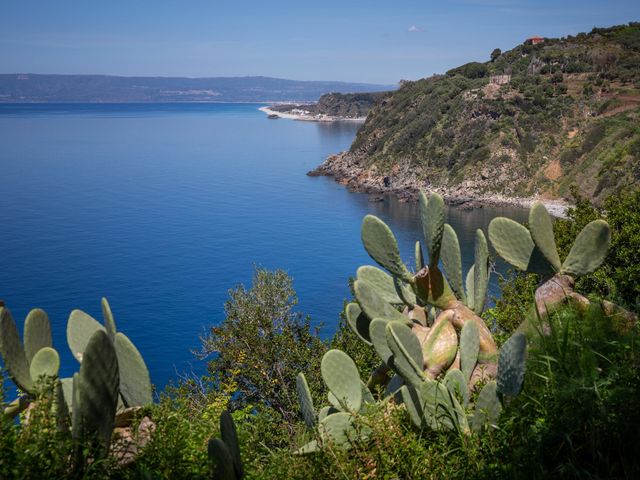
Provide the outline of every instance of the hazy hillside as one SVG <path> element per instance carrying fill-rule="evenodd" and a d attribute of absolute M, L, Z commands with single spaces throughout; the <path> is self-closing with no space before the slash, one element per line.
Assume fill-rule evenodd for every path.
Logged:
<path fill-rule="evenodd" d="M 28 74 L 0 74 L 0 103 L 21 102 L 258 102 L 281 101 L 315 101 L 322 95 L 329 92 L 342 92 L 346 93 L 388 90 L 391 86 L 356 83 L 321 81 L 299 81 L 265 77 L 224 77 L 202 78 L 142 77 L 124 77 L 97 75 L 50 75 Z"/>
<path fill-rule="evenodd" d="M 640 22 L 622 26 L 596 29 L 589 33 L 560 39 L 547 39 L 536 45 L 526 42 L 507 52 L 493 52 L 493 61 L 467 64 L 441 75 L 412 82 L 402 82 L 401 88 L 383 100 L 372 109 L 349 152 L 329 159 L 317 171 L 336 176 L 338 180 L 357 190 L 409 192 L 425 187 L 436 188 L 450 196 L 475 197 L 498 193 L 513 196 L 545 195 L 551 197 L 567 195 L 572 184 L 576 183 L 582 193 L 599 201 L 606 193 L 628 184 L 640 184 Z"/>

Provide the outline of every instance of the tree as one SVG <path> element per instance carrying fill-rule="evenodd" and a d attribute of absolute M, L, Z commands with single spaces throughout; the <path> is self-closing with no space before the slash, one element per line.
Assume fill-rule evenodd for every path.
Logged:
<path fill-rule="evenodd" d="M 299 372 L 304 372 L 310 382 L 310 388 L 314 391 L 313 379 L 319 379 L 319 365 L 327 345 L 317 336 L 318 330 L 311 327 L 310 318 L 292 310 L 298 302 L 291 278 L 282 270 L 272 272 L 264 269 L 257 269 L 253 277 L 252 287 L 247 291 L 243 285 L 229 291 L 230 298 L 225 305 L 226 318 L 218 325 L 211 328 L 209 334 L 201 339 L 202 344 L 201 357 L 216 355 L 208 364 L 208 371 L 221 385 L 231 380 L 238 386 L 232 401 L 238 407 L 251 406 L 260 407 L 265 406 L 278 412 L 288 426 L 299 417 L 299 405 L 296 389 L 296 377 Z"/>
<path fill-rule="evenodd" d="M 491 53 L 490 57 L 491 61 L 491 62 L 495 62 L 501 55 L 502 53 L 500 48 L 495 48 Z"/>

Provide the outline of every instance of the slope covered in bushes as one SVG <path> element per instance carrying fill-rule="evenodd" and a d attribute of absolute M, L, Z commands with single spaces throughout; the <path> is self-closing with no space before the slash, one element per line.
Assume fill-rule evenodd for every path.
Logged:
<path fill-rule="evenodd" d="M 568 196 L 571 185 L 576 184 L 581 195 L 599 202 L 623 185 L 640 185 L 640 23 L 594 29 L 589 33 L 555 39 L 549 38 L 533 46 L 529 41 L 503 53 L 496 50 L 487 63 L 473 62 L 432 77 L 416 81 L 403 81 L 400 88 L 374 106 L 348 152 L 328 160 L 318 172 L 336 176 L 352 188 L 388 192 L 418 191 L 425 188 L 436 189 L 450 196 L 477 197 L 492 194 L 515 196 L 545 195 L 549 197 Z"/>

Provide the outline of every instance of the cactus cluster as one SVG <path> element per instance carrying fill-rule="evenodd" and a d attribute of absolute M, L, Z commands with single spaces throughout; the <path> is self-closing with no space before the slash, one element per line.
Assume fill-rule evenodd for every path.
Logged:
<path fill-rule="evenodd" d="M 236 428 L 231 415 L 228 411 L 224 411 L 220 417 L 220 430 L 221 438 L 213 438 L 208 441 L 208 455 L 212 473 L 213 480 L 239 480 L 243 478 L 244 474 L 244 470 L 242 465 Z"/>
<path fill-rule="evenodd" d="M 362 226 L 362 241 L 367 252 L 385 271 L 373 266 L 363 266 L 358 269 L 354 289 L 357 302 L 349 304 L 346 309 L 348 323 L 360 338 L 373 346 L 384 363 L 370 381 L 369 386 L 390 380 L 382 372 L 395 369 L 390 360 L 394 343 L 387 343 L 388 334 L 410 336 L 417 368 L 415 374 L 433 380 L 440 378 L 450 369 L 464 368 L 470 387 L 495 371 L 497 347 L 489 329 L 479 315 L 484 308 L 489 278 L 489 258 L 487 242 L 482 230 L 477 230 L 475 240 L 475 261 L 470 270 L 463 276 L 459 241 L 453 228 L 444 221 L 444 201 L 435 193 L 430 198 L 420 194 L 420 211 L 428 257 L 425 262 L 420 242 L 416 243 L 416 273 L 411 273 L 402 260 L 395 237 L 387 225 L 375 216 L 365 216 Z M 478 361 L 470 363 L 471 356 L 461 351 L 463 328 L 473 322 L 478 340 L 475 353 Z M 386 329 L 391 321 L 406 325 L 404 330 L 395 325 L 392 330 Z M 472 343 L 464 342 L 466 350 L 472 347 Z"/>
<path fill-rule="evenodd" d="M 42 376 L 54 381 L 53 395 L 60 430 L 71 428 L 73 438 L 79 440 L 92 439 L 99 448 L 97 455 L 107 453 L 117 412 L 129 407 L 143 406 L 152 403 L 152 389 L 148 369 L 138 350 L 124 334 L 116 331 L 115 322 L 107 299 L 102 299 L 104 326 L 80 310 L 74 310 L 70 315 L 67 326 L 67 341 L 74 356 L 80 363 L 80 370 L 70 378 L 58 378 L 60 362 L 58 353 L 52 347 L 51 327 L 46 313 L 39 309 L 32 310 L 27 316 L 24 326 L 24 346 L 20 339 L 16 325 L 8 309 L 0 306 L 0 353 L 10 376 L 23 395 L 3 409 L 5 414 L 13 417 L 29 406 L 35 399 Z"/>
<path fill-rule="evenodd" d="M 390 399 L 403 402 L 411 419 L 419 427 L 454 429 L 464 433 L 476 432 L 495 424 L 502 408 L 502 399 L 517 395 L 521 390 L 524 378 L 527 339 L 524 333 L 518 331 L 498 349 L 490 331 L 480 315 L 484 309 L 489 277 L 489 255 L 487 241 L 481 229 L 476 232 L 473 267 L 463 276 L 460 247 L 455 231 L 444 220 L 444 202 L 440 196 L 420 194 L 420 208 L 427 258 L 423 255 L 422 245 L 417 241 L 415 251 L 416 264 L 414 273 L 403 262 L 396 239 L 387 225 L 375 216 L 365 216 L 362 226 L 362 241 L 367 252 L 383 270 L 373 266 L 359 267 L 354 285 L 355 302 L 347 305 L 345 312 L 349 326 L 362 341 L 372 346 L 382 361 L 382 365 L 373 372 L 366 386 L 361 383 L 352 361 L 344 353 L 333 351 L 327 360 L 323 360 L 323 377 L 330 391 L 329 399 L 332 406 L 323 408 L 316 416 L 303 373 L 298 376 L 298 388 L 304 419 L 309 427 L 319 426 L 319 439 L 300 449 L 301 453 L 315 451 L 326 439 L 347 445 L 354 431 L 353 419 L 362 407 L 364 392 L 383 387 L 382 401 Z M 543 205 L 535 203 L 530 216 L 531 232 L 515 222 L 501 218 L 492 221 L 489 231 L 489 238 L 500 255 L 518 268 L 566 277 L 590 272 L 602 263 L 609 243 L 609 229 L 605 222 L 599 221 L 589 225 L 578 237 L 567 259 L 562 263 L 555 247 L 551 219 Z M 328 423 L 332 428 L 321 428 Z"/>

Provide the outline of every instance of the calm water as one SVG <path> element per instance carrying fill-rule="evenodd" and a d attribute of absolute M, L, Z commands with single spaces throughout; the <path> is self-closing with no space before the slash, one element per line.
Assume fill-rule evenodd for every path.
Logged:
<path fill-rule="evenodd" d="M 373 204 L 366 195 L 350 193 L 329 179 L 308 177 L 304 174 L 330 154 L 349 147 L 358 126 L 353 124 L 325 124 L 266 119 L 256 105 L 192 105 L 0 105 L 0 166 L 2 175 L 0 251 L 2 255 L 0 293 L 20 325 L 31 307 L 44 307 L 53 323 L 54 343 L 62 356 L 64 376 L 78 368 L 66 345 L 66 321 L 72 308 L 81 308 L 101 320 L 100 297 L 109 298 L 119 328 L 137 344 L 150 368 L 153 382 L 161 386 L 180 372 L 201 366 L 190 353 L 207 327 L 221 321 L 228 290 L 241 282 L 249 285 L 254 266 L 285 269 L 292 276 L 300 299 L 300 311 L 310 314 L 316 323 L 324 323 L 323 335 L 333 333 L 343 301 L 348 294 L 347 281 L 359 265 L 371 263 L 360 243 L 359 230 L 362 217 L 369 212 L 380 216 L 394 228 L 408 262 L 412 260 L 413 242 L 421 237 L 415 207 L 390 200 Z M 472 263 L 474 229 L 485 228 L 492 217 L 499 214 L 522 219 L 525 214 L 519 210 L 485 209 L 468 212 L 450 208 L 448 220 L 457 231 L 463 245 L 465 269 Z"/>

